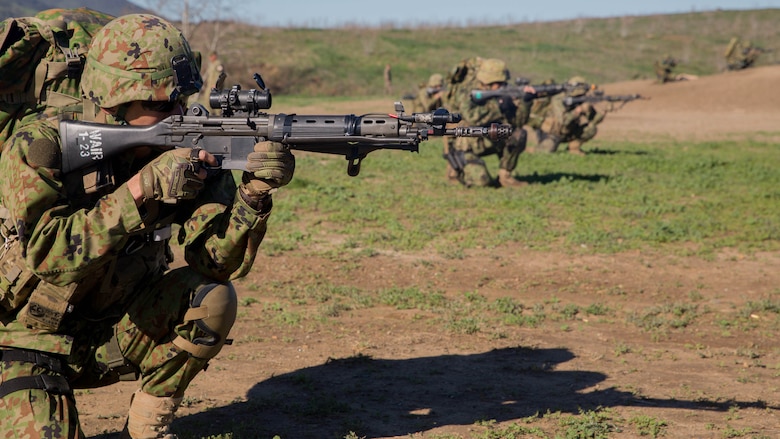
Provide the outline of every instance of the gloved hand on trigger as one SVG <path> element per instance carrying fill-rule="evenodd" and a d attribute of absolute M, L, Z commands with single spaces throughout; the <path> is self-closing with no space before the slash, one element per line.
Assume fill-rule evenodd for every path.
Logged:
<path fill-rule="evenodd" d="M 248 162 L 242 185 L 246 194 L 252 197 L 264 197 L 272 190 L 288 184 L 292 180 L 295 168 L 295 158 L 288 147 L 278 142 L 262 141 L 254 145 L 254 152 L 250 153 L 247 158 Z"/>
<path fill-rule="evenodd" d="M 139 172 L 140 182 L 143 194 L 143 202 L 154 200 L 169 204 L 173 204 L 182 199 L 193 199 L 204 186 L 203 180 L 199 174 L 199 149 L 179 148 L 165 152 L 142 168 Z"/>

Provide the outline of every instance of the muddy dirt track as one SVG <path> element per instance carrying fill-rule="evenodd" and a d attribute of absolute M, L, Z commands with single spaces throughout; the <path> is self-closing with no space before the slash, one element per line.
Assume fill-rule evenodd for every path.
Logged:
<path fill-rule="evenodd" d="M 579 320 L 563 331 L 560 322 L 505 330 L 504 337 L 491 337 L 489 333 L 455 334 L 429 323 L 424 312 L 377 307 L 341 315 L 328 324 L 286 328 L 263 319 L 260 306 L 245 307 L 231 335 L 242 342 L 226 348 L 193 383 L 173 428 L 180 431 L 197 427 L 204 437 L 232 432 L 227 421 L 252 420 L 258 438 L 339 438 L 352 428 L 365 438 L 420 437 L 471 438 L 486 431 L 475 422 L 490 419 L 508 425 L 537 414 L 604 410 L 622 420 L 645 416 L 666 422 L 665 438 L 780 437 L 778 378 L 780 367 L 776 322 L 763 331 L 740 332 L 704 318 L 691 327 L 659 339 L 620 318 Z M 745 255 L 727 252 L 710 261 L 695 258 L 661 257 L 641 252 L 604 256 L 576 256 L 505 249 L 500 255 L 475 250 L 462 260 L 445 260 L 434 255 L 383 255 L 363 259 L 348 272 L 356 287 L 384 288 L 423 285 L 447 292 L 459 292 L 473 288 L 491 300 L 522 289 L 524 302 L 537 303 L 551 297 L 585 307 L 597 301 L 624 313 L 674 301 L 698 291 L 700 306 L 719 312 L 732 312 L 776 293 L 780 287 L 780 254 Z M 780 136 L 780 67 L 764 67 L 664 85 L 642 80 L 601 86 L 609 94 L 639 93 L 651 99 L 632 102 L 605 120 L 598 135 L 611 140 L 627 139 L 654 142 Z M 121 427 L 135 383 L 122 384 L 79 394 L 78 401 L 87 435 L 109 438 Z M 308 257 L 291 252 L 267 262 L 260 257 L 249 281 L 305 282 L 346 276 L 337 261 Z M 550 433 L 558 425 L 552 416 L 529 423 Z M 613 438 L 642 437 L 625 421 L 623 431 L 610 433 Z M 362 102 L 367 112 L 385 109 L 386 101 Z M 323 111 L 361 112 L 346 102 Z M 263 299 L 258 292 L 239 288 L 239 296 Z M 298 113 L 316 113 L 323 109 L 298 107 Z"/>

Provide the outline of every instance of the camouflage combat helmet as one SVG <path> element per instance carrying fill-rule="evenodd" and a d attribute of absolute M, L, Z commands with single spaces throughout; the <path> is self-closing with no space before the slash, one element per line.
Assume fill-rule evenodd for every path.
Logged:
<path fill-rule="evenodd" d="M 108 108 L 132 101 L 171 101 L 197 92 L 203 83 L 193 54 L 185 38 L 171 23 L 157 16 L 146 14 L 131 14 L 114 19 L 103 27 L 92 40 L 81 82 L 84 95 L 99 107 Z"/>
<path fill-rule="evenodd" d="M 579 96 L 585 95 L 589 90 L 589 86 L 585 78 L 581 76 L 574 76 L 567 81 L 567 86 L 573 87 L 568 90 L 567 94 L 574 97 Z"/>
<path fill-rule="evenodd" d="M 484 59 L 476 73 L 476 79 L 484 84 L 488 84 L 498 82 L 506 82 L 510 76 L 505 62 L 499 59 Z"/>
<path fill-rule="evenodd" d="M 442 88 L 444 85 L 444 80 L 443 75 L 439 74 L 440 73 L 435 73 L 430 76 L 427 86 L 433 88 Z"/>

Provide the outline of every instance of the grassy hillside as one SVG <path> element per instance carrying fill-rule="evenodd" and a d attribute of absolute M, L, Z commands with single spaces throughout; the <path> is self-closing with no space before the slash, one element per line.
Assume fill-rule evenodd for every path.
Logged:
<path fill-rule="evenodd" d="M 245 86 L 252 86 L 252 72 L 259 71 L 276 94 L 376 96 L 383 93 L 383 67 L 388 63 L 392 65 L 394 93 L 399 95 L 411 90 L 433 72 L 445 73 L 461 59 L 472 56 L 499 57 L 507 61 L 514 76 L 524 76 L 540 80 L 552 76 L 560 80 L 579 73 L 598 83 L 653 77 L 652 62 L 667 53 L 681 60 L 677 71 L 701 75 L 716 73 L 724 69 L 723 51 L 732 36 L 738 35 L 766 48 L 780 48 L 780 38 L 776 24 L 780 19 L 780 8 L 744 11 L 718 11 L 680 14 L 530 23 L 476 27 L 433 27 L 408 29 L 378 28 L 301 29 L 256 27 L 237 23 L 220 23 L 216 33 L 213 23 L 202 23 L 190 39 L 196 49 L 206 51 L 215 34 L 220 36 L 217 45 L 230 75 L 229 83 L 239 81 Z M 768 53 L 759 60 L 759 65 L 774 63 L 779 59 L 777 53 Z"/>
<path fill-rule="evenodd" d="M 388 63 L 392 66 L 394 94 L 399 96 L 413 90 L 433 72 L 447 73 L 459 60 L 472 56 L 499 57 L 507 61 L 513 75 L 540 80 L 551 77 L 561 80 L 577 74 L 599 83 L 653 77 L 652 63 L 667 53 L 682 61 L 676 71 L 704 75 L 722 71 L 725 66 L 723 51 L 732 36 L 738 35 L 766 48 L 780 48 L 780 38 L 776 24 L 780 19 L 780 8 L 742 11 L 715 11 L 667 15 L 637 16 L 465 27 L 435 27 L 391 28 L 344 27 L 333 29 L 269 28 L 234 22 L 202 22 L 191 27 L 189 38 L 194 48 L 205 53 L 215 46 L 221 54 L 229 75 L 228 85 L 238 82 L 245 87 L 253 87 L 252 74 L 259 71 L 275 94 L 315 96 L 378 96 L 383 94 L 383 68 Z M 0 15 L 30 15 L 35 10 L 51 7 L 52 0 L 32 0 L 28 2 L 0 3 Z M 122 0 L 100 2 L 81 0 L 80 4 L 114 13 L 107 8 L 124 8 L 131 4 Z M 759 60 L 759 65 L 776 63 L 780 58 L 777 53 L 768 53 Z M 71 7 L 73 2 L 56 2 L 58 7 Z"/>

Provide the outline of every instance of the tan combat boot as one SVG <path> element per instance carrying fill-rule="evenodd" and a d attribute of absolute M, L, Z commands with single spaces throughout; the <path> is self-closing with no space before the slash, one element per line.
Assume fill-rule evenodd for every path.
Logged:
<path fill-rule="evenodd" d="M 575 140 L 570 142 L 569 141 L 568 147 L 569 153 L 572 154 L 576 155 L 583 156 L 586 154 L 581 150 L 582 142 L 578 141 L 579 140 Z"/>
<path fill-rule="evenodd" d="M 499 184 L 503 187 L 523 187 L 528 185 L 529 183 L 518 180 L 512 175 L 511 171 L 504 169 L 499 169 L 498 176 L 498 180 Z"/>
<path fill-rule="evenodd" d="M 169 427 L 183 398 L 163 397 L 157 397 L 139 390 L 132 396 L 130 408 L 126 425 L 120 435 L 120 439 L 178 439 L 175 435 L 169 433 Z"/>

